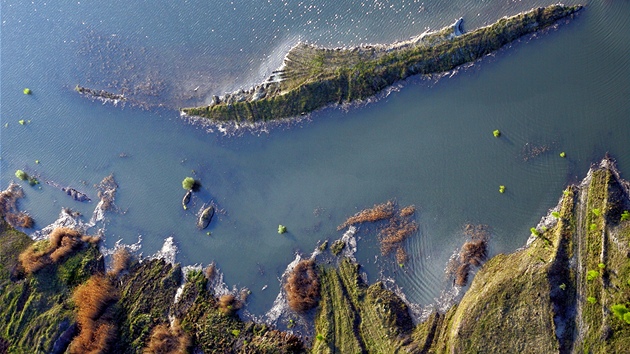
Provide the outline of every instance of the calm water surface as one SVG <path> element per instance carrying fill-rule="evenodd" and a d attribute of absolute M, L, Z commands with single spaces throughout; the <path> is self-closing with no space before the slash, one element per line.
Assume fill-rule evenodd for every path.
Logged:
<path fill-rule="evenodd" d="M 440 80 L 413 78 L 373 103 L 345 109 L 326 109 L 297 124 L 272 128 L 266 133 L 230 137 L 181 120 L 176 108 L 206 102 L 211 94 L 222 94 L 262 80 L 281 64 L 283 55 L 300 40 L 331 46 L 392 42 L 443 27 L 463 15 L 468 30 L 549 2 L 539 1 L 299 1 L 185 1 L 181 2 L 125 1 L 30 2 L 1 0 L 1 136 L 0 185 L 7 186 L 18 168 L 64 186 L 72 186 L 97 199 L 93 185 L 112 172 L 119 186 L 116 203 L 125 213 L 108 215 L 105 244 L 141 242 L 144 256 L 160 250 L 165 238 L 172 235 L 179 250 L 177 260 L 185 264 L 206 264 L 216 260 L 228 283 L 253 289 L 249 310 L 260 315 L 269 308 L 279 289 L 278 277 L 297 252 L 310 253 L 320 240 L 340 238 L 336 227 L 356 211 L 394 198 L 401 206 L 415 204 L 420 231 L 407 242 L 411 262 L 402 270 L 391 257 L 380 257 L 374 229 L 361 227 L 358 257 L 371 279 L 392 275 L 411 301 L 424 305 L 432 304 L 447 285 L 443 273 L 448 258 L 464 240 L 461 231 L 465 223 L 483 223 L 492 227 L 491 253 L 509 252 L 523 245 L 531 227 L 556 203 L 565 185 L 583 179 L 589 166 L 610 152 L 624 173 L 630 173 L 630 20 L 629 0 L 593 1 L 573 22 L 516 43 L 458 73 Z M 39 229 L 53 222 L 63 206 L 90 215 L 95 205 L 73 202 L 60 191 L 45 184 L 40 189 L 25 186 L 26 198 L 20 205 L 34 215 Z M 125 86 L 128 97 L 147 104 L 147 109 L 132 106 L 116 107 L 86 100 L 72 91 L 76 84 L 119 92 Z M 210 226 L 211 236 L 196 229 L 194 212 L 212 199 L 223 211 Z M 190 174 L 201 181 L 202 187 L 188 212 L 181 209 L 181 180 Z M 549 151 L 533 157 L 528 150 L 543 146 Z M 287 225 L 289 233 L 277 235 L 277 224 Z M 501 139 L 492 138 L 494 128 L 503 131 Z M 33 96 L 22 95 L 24 86 L 33 89 Z M 506 185 L 506 194 L 498 193 L 498 185 Z M 20 119 L 31 121 L 22 127 Z"/>

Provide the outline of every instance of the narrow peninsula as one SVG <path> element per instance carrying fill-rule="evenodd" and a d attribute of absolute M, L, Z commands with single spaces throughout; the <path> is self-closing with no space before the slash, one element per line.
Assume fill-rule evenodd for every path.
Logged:
<path fill-rule="evenodd" d="M 260 122 L 300 116 L 332 104 L 339 104 L 362 100 L 373 96 L 395 83 L 414 75 L 440 74 L 476 60 L 495 51 L 521 37 L 546 28 L 582 9 L 582 6 L 551 5 L 501 19 L 493 24 L 463 34 L 462 19 L 438 31 L 424 34 L 407 41 L 388 45 L 372 45 L 349 48 L 329 49 L 303 43 L 299 44 L 289 51 L 281 68 L 264 82 L 248 90 L 241 90 L 221 96 L 212 96 L 210 105 L 181 109 L 182 115 L 203 117 L 216 122 Z"/>

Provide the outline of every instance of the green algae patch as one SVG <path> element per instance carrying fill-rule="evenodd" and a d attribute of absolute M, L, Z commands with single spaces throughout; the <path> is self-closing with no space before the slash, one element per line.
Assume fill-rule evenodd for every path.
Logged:
<path fill-rule="evenodd" d="M 291 49 L 285 58 L 283 68 L 274 74 L 269 80 L 246 91 L 242 90 L 221 97 L 213 96 L 211 105 L 180 109 L 185 115 L 202 117 L 217 121 L 256 122 L 294 117 L 309 113 L 329 105 L 362 100 L 369 98 L 395 83 L 413 75 L 426 75 L 443 73 L 480 58 L 523 36 L 543 29 L 580 10 L 581 6 L 552 5 L 547 7 L 534 9 L 508 18 L 504 18 L 492 25 L 464 34 L 460 33 L 459 22 L 436 32 L 417 37 L 409 41 L 387 46 L 379 45 L 329 49 L 302 43 Z"/>

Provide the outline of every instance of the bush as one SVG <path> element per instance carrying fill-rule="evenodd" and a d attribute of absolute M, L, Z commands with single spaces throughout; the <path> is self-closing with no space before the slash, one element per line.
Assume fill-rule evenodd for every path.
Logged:
<path fill-rule="evenodd" d="M 87 353 L 108 352 L 112 343 L 116 336 L 117 330 L 113 320 L 112 305 L 117 299 L 116 289 L 108 278 L 101 275 L 94 275 L 82 285 L 76 288 L 71 298 L 77 307 L 77 323 L 80 330 L 79 334 L 73 339 L 68 349 L 68 353 Z"/>
<path fill-rule="evenodd" d="M 630 218 L 630 212 L 628 210 L 624 210 L 621 215 L 621 217 L 620 221 L 622 221 L 629 220 Z"/>
<path fill-rule="evenodd" d="M 218 307 L 219 311 L 225 315 L 232 315 L 239 309 L 241 305 L 236 299 L 234 295 L 230 294 L 225 294 L 227 295 L 222 295 L 219 299 L 218 303 Z"/>
<path fill-rule="evenodd" d="M 595 304 L 597 301 L 598 300 L 594 297 L 587 297 L 587 301 L 591 304 Z"/>
<path fill-rule="evenodd" d="M 289 307 L 295 311 L 300 312 L 304 312 L 317 306 L 319 301 L 320 289 L 319 281 L 314 260 L 303 260 L 298 263 L 289 276 L 284 288 L 287 294 Z"/>
<path fill-rule="evenodd" d="M 590 281 L 595 279 L 601 274 L 596 270 L 589 270 L 587 273 L 587 280 Z"/>
<path fill-rule="evenodd" d="M 600 216 L 601 214 L 601 210 L 598 208 L 593 208 L 592 210 L 593 214 L 597 215 L 595 216 Z"/>
<path fill-rule="evenodd" d="M 498 138 L 499 136 L 500 138 L 501 134 L 500 130 L 494 130 L 493 132 L 493 136 Z"/>
<path fill-rule="evenodd" d="M 287 230 L 286 226 L 282 225 L 279 225 L 278 228 L 278 233 L 281 234 L 286 233 L 287 231 Z"/>
<path fill-rule="evenodd" d="M 626 306 L 625 304 L 616 304 L 611 306 L 611 310 L 614 314 L 617 317 L 622 320 L 624 320 L 624 315 L 628 313 L 629 311 Z"/>
<path fill-rule="evenodd" d="M 28 174 L 22 170 L 20 170 L 18 169 L 15 173 L 15 175 L 18 179 L 23 180 L 27 180 L 28 178 Z"/>
<path fill-rule="evenodd" d="M 189 190 L 193 189 L 194 186 L 196 181 L 191 177 L 186 177 L 182 182 L 182 187 L 187 190 Z"/>
<path fill-rule="evenodd" d="M 551 213 L 553 217 L 558 218 L 560 218 L 560 213 L 556 211 L 554 211 Z"/>
<path fill-rule="evenodd" d="M 187 333 L 183 331 L 179 323 L 179 321 L 175 320 L 171 328 L 164 324 L 159 324 L 153 328 L 149 342 L 147 346 L 143 351 L 145 353 L 186 353 L 191 345 L 191 340 Z"/>
<path fill-rule="evenodd" d="M 499 188 L 499 192 L 501 193 L 505 193 L 505 189 L 506 189 L 504 185 L 500 185 Z"/>
<path fill-rule="evenodd" d="M 26 95 L 30 95 L 32 94 L 32 90 L 28 88 L 24 88 L 23 91 L 24 94 Z"/>

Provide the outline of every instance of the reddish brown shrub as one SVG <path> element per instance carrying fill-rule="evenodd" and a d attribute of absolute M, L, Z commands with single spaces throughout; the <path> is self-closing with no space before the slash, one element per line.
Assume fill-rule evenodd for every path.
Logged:
<path fill-rule="evenodd" d="M 469 274 L 473 267 L 480 267 L 487 258 L 487 245 L 490 233 L 488 227 L 485 225 L 477 225 L 467 224 L 464 228 L 464 235 L 472 239 L 473 240 L 465 242 L 461 249 L 457 258 L 451 260 L 450 264 L 447 267 L 450 273 L 455 275 L 455 284 L 459 286 L 467 286 Z"/>
<path fill-rule="evenodd" d="M 42 245 L 39 243 L 35 243 L 28 247 L 19 257 L 20 262 L 27 273 L 32 273 L 36 272 L 46 265 L 58 262 L 82 246 L 86 242 L 94 243 L 99 241 L 99 237 L 83 236 L 77 231 L 63 227 L 54 229 L 51 233 L 50 232 L 48 246 L 44 251 L 36 248 Z"/>
<path fill-rule="evenodd" d="M 476 240 L 467 242 L 463 245 L 459 255 L 460 261 L 462 263 L 468 263 L 474 266 L 479 266 L 486 260 L 487 254 L 487 242 L 484 240 Z"/>
<path fill-rule="evenodd" d="M 341 230 L 349 226 L 365 222 L 374 222 L 391 218 L 394 214 L 394 207 L 395 205 L 393 201 L 389 201 L 382 204 L 375 205 L 371 208 L 363 210 L 353 216 L 348 218 L 344 223 L 338 226 L 337 230 Z"/>
<path fill-rule="evenodd" d="M 207 280 L 212 281 L 216 274 L 216 266 L 214 262 L 210 264 L 204 269 L 204 274 Z"/>
<path fill-rule="evenodd" d="M 179 324 L 180 323 L 176 320 L 171 327 L 170 327 L 165 324 L 158 325 L 153 328 L 149 342 L 147 346 L 142 352 L 146 354 L 168 354 L 187 353 L 189 348 L 191 345 L 191 339 L 183 330 Z"/>
<path fill-rule="evenodd" d="M 407 262 L 408 258 L 408 256 L 406 252 L 403 247 L 398 247 L 397 251 L 396 252 L 396 260 L 398 264 L 404 264 Z"/>
<path fill-rule="evenodd" d="M 231 315 L 235 313 L 239 309 L 241 304 L 237 301 L 234 295 L 230 294 L 226 294 L 219 297 L 217 304 L 220 312 L 226 315 Z"/>
<path fill-rule="evenodd" d="M 382 255 L 387 255 L 401 246 L 402 242 L 418 230 L 418 225 L 413 221 L 400 220 L 392 219 L 387 227 L 381 230 L 379 234 L 379 238 L 380 242 Z"/>
<path fill-rule="evenodd" d="M 124 247 L 118 247 L 112 256 L 112 268 L 109 274 L 113 276 L 118 276 L 122 271 L 127 270 L 131 262 L 132 257 L 128 250 Z"/>
<path fill-rule="evenodd" d="M 74 302 L 77 310 L 77 322 L 79 329 L 79 333 L 70 344 L 68 351 L 71 353 L 99 353 L 108 352 L 109 348 L 116 336 L 116 327 L 113 321 L 111 306 L 117 299 L 116 289 L 111 283 L 110 279 L 101 275 L 94 275 L 82 285 L 76 288 L 72 296 Z"/>
<path fill-rule="evenodd" d="M 10 225 L 14 227 L 25 228 L 33 228 L 34 222 L 31 216 L 23 212 L 17 213 L 9 213 L 5 214 L 5 219 Z"/>
<path fill-rule="evenodd" d="M 467 284 L 470 271 L 470 264 L 466 263 L 463 263 L 458 267 L 456 273 L 455 284 L 459 286 L 464 286 Z"/>
<path fill-rule="evenodd" d="M 410 206 L 405 207 L 400 210 L 400 216 L 403 217 L 407 217 L 412 215 L 415 213 L 416 209 L 414 205 L 410 205 Z"/>
<path fill-rule="evenodd" d="M 303 312 L 315 307 L 316 307 L 319 301 L 320 291 L 319 281 L 314 260 L 303 260 L 298 263 L 289 276 L 285 285 L 285 290 L 287 294 L 288 302 L 289 306 L 295 311 L 299 312 Z"/>
<path fill-rule="evenodd" d="M 31 274 L 37 272 L 45 266 L 50 263 L 45 251 L 37 250 L 34 245 L 31 245 L 21 253 L 18 257 L 19 260 L 26 273 Z"/>

